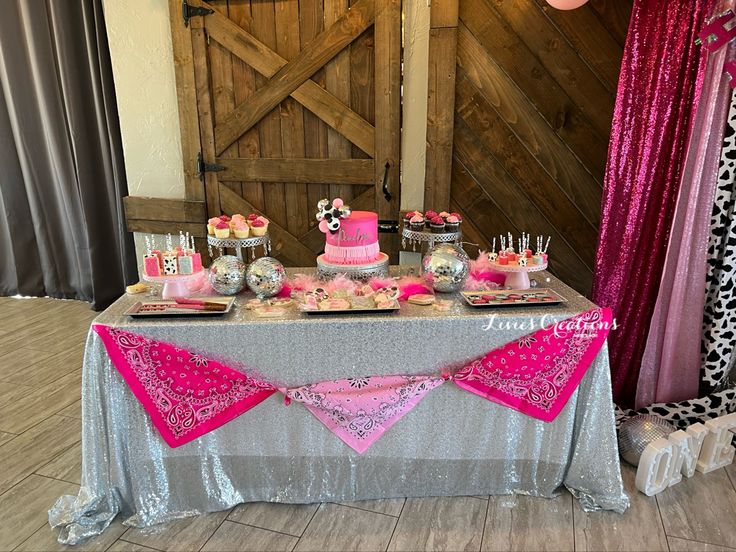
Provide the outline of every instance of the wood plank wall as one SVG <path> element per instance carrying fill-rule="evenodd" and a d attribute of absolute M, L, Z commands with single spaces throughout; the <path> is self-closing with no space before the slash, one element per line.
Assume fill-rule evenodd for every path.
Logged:
<path fill-rule="evenodd" d="M 551 235 L 551 270 L 582 293 L 589 293 L 600 215 L 601 192 L 619 68 L 633 0 L 592 0 L 580 9 L 564 12 L 550 8 L 544 0 L 460 0 L 457 46 L 453 164 L 450 199 L 451 207 L 464 215 L 466 240 L 488 246 L 494 236 L 507 232 Z"/>

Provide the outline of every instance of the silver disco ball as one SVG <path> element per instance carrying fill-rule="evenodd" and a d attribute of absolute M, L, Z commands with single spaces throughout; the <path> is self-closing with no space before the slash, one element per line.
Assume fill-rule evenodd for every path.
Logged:
<path fill-rule="evenodd" d="M 422 273 L 426 281 L 438 292 L 456 292 L 462 288 L 469 274 L 470 262 L 468 255 L 460 246 L 448 243 L 442 243 L 429 250 L 422 260 Z"/>
<path fill-rule="evenodd" d="M 621 424 L 618 437 L 619 449 L 619 453 L 624 460 L 632 465 L 637 466 L 643 452 L 647 445 L 660 438 L 666 438 L 668 435 L 676 430 L 675 426 L 658 416 L 646 414 L 641 414 L 625 420 Z"/>
<path fill-rule="evenodd" d="M 286 280 L 286 273 L 284 267 L 278 260 L 271 257 L 263 257 L 256 260 L 248 266 L 246 273 L 246 281 L 249 288 L 260 298 L 272 297 L 280 292 Z"/>
<path fill-rule="evenodd" d="M 208 279 L 214 290 L 218 293 L 224 295 L 234 295 L 243 289 L 245 283 L 246 271 L 246 265 L 236 257 L 229 255 L 225 255 L 214 260 L 210 265 Z"/>

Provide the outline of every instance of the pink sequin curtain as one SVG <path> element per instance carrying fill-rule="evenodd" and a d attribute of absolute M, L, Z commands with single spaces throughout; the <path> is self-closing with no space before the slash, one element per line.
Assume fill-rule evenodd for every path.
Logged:
<path fill-rule="evenodd" d="M 634 402 L 641 360 L 658 291 L 687 147 L 692 117 L 698 102 L 706 56 L 695 40 L 705 20 L 715 10 L 716 0 L 635 0 L 622 65 L 613 120 L 603 195 L 601 223 L 592 293 L 593 300 L 600 305 L 612 308 L 619 328 L 609 335 L 614 400 L 629 407 Z"/>
<path fill-rule="evenodd" d="M 731 94 L 731 90 L 723 73 L 724 62 L 733 59 L 734 49 L 726 46 L 709 55 L 700 100 L 694 121 L 673 222 L 669 244 L 658 296 L 641 365 L 636 398 L 636 409 L 657 402 L 676 402 L 697 397 L 700 383 L 702 319 L 705 301 L 706 272 L 711 213 L 714 200 L 725 121 Z"/>

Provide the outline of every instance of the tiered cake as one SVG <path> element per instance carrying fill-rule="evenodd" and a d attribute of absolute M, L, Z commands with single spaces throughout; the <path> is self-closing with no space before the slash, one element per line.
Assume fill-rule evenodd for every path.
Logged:
<path fill-rule="evenodd" d="M 316 259 L 320 273 L 324 275 L 343 273 L 351 277 L 362 278 L 388 274 L 388 256 L 380 252 L 378 236 L 378 214 L 367 211 L 353 211 L 338 198 L 331 202 L 325 199 L 319 201 L 317 218 L 320 222 L 319 229 L 326 234 L 325 252 Z"/>

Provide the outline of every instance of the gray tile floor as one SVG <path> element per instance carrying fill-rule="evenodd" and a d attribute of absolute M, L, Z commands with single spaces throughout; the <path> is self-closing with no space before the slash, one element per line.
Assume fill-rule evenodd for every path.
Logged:
<path fill-rule="evenodd" d="M 211 551 L 248 550 L 320 551 L 517 550 L 736 551 L 736 464 L 707 475 L 698 474 L 652 499 L 634 491 L 634 470 L 624 467 L 625 485 L 632 498 L 632 507 L 624 516 L 606 512 L 585 514 L 567 492 L 555 500 L 511 496 L 398 499 L 337 504 L 287 505 L 256 503 L 241 505 L 231 510 L 184 520 L 145 530 L 126 528 L 117 520 L 104 534 L 76 550 L 142 551 L 195 550 Z M 47 551 L 65 549 L 56 543 L 56 532 L 47 525 L 47 510 L 59 495 L 77 492 L 80 481 L 80 400 L 81 361 L 85 334 L 94 315 L 84 303 L 46 299 L 0 299 L 0 550 Z"/>

